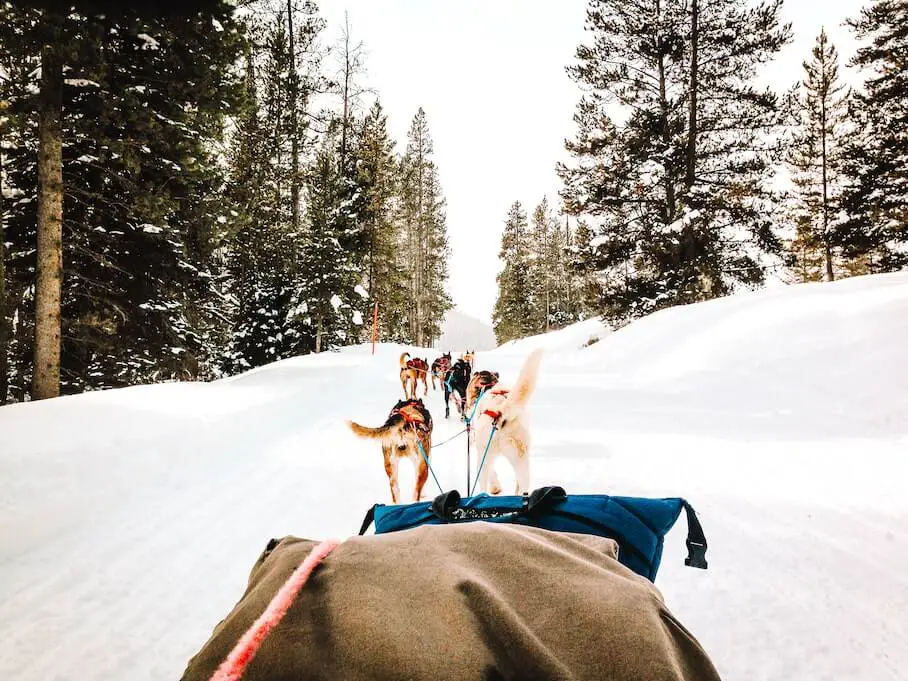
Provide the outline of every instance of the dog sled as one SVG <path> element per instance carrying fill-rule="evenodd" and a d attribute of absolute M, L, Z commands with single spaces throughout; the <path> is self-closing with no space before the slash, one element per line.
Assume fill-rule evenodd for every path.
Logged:
<path fill-rule="evenodd" d="M 719 676 L 700 644 L 668 610 L 653 583 L 659 570 L 665 536 L 683 511 L 688 525 L 686 565 L 706 569 L 706 540 L 695 511 L 684 499 L 649 499 L 600 495 L 569 495 L 561 487 L 546 487 L 525 495 L 493 497 L 484 494 L 463 498 L 454 490 L 427 502 L 399 505 L 375 504 L 368 512 L 358 535 L 344 541 L 320 542 L 293 537 L 271 540 L 253 566 L 245 594 L 188 664 L 182 681 L 298 681 L 337 679 L 420 679 L 444 681 L 483 679 L 590 679 L 666 681 L 716 681 Z"/>
<path fill-rule="evenodd" d="M 293 537 L 271 540 L 252 568 L 246 592 L 189 664 L 182 681 L 304 681 L 319 679 L 545 680 L 590 679 L 665 681 L 715 681 L 719 677 L 704 650 L 668 610 L 654 584 L 661 561 L 665 537 L 683 511 L 688 524 L 686 565 L 705 570 L 707 542 L 693 507 L 682 498 L 649 499 L 601 495 L 571 495 L 559 486 L 527 491 L 526 426 L 520 412 L 535 384 L 540 353 L 531 353 L 511 390 L 500 389 L 495 371 L 464 372 L 457 387 L 446 379 L 445 404 L 454 386 L 464 402 L 459 408 L 467 433 L 467 496 L 443 491 L 431 467 L 432 418 L 415 394 L 417 376 L 429 368 L 423 359 L 417 368 L 401 355 L 401 379 L 407 399 L 396 404 L 383 425 L 374 428 L 347 422 L 355 435 L 380 440 L 393 501 L 398 500 L 397 461 L 408 457 L 417 464 L 416 500 L 430 473 L 441 493 L 431 502 L 375 504 L 366 515 L 358 535 L 344 541 L 315 541 Z M 501 487 L 490 471 L 500 440 L 507 440 L 516 452 L 517 496 L 489 496 Z M 477 443 L 475 478 L 469 469 L 471 433 Z"/>

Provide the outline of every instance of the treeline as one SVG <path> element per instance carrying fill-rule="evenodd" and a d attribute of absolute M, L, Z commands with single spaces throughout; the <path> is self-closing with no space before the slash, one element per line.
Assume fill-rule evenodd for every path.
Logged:
<path fill-rule="evenodd" d="M 581 255 L 591 248 L 592 232 L 585 223 L 572 224 L 569 215 L 555 212 L 544 197 L 529 217 L 519 200 L 509 208 L 502 235 L 500 257 L 505 266 L 497 278 L 499 292 L 493 311 L 493 327 L 499 343 L 555 329 L 597 314 L 597 290 L 594 281 L 583 272 Z"/>
<path fill-rule="evenodd" d="M 587 38 L 566 70 L 584 91 L 575 113 L 576 134 L 565 144 L 573 161 L 558 166 L 564 213 L 586 222 L 583 234 L 564 244 L 566 260 L 585 291 L 585 311 L 619 325 L 660 308 L 722 296 L 742 286 L 758 286 L 770 275 L 790 281 L 810 281 L 901 269 L 908 263 L 908 109 L 908 4 L 903 0 L 874 0 L 850 24 L 862 46 L 850 64 L 867 75 L 862 87 L 852 91 L 842 82 L 837 53 L 823 30 L 805 63 L 801 83 L 781 93 L 758 85 L 758 72 L 791 39 L 791 28 L 780 20 L 781 0 L 752 3 L 741 0 L 590 0 L 586 20 Z M 497 325 L 503 339 L 543 330 L 539 315 L 528 316 L 533 305 L 516 305 L 514 293 L 526 278 L 513 244 L 521 210 L 512 209 L 503 241 Z M 780 171 L 790 175 L 790 189 L 774 177 Z"/>
<path fill-rule="evenodd" d="M 347 27 L 332 36 L 313 2 L 260 0 L 246 3 L 207 2 L 204 10 L 146 14 L 111 2 L 102 13 L 0 5 L 0 403 L 158 380 L 217 377 L 283 358 L 366 340 L 371 332 L 371 309 L 378 300 L 381 338 L 427 345 L 440 335 L 440 324 L 451 303 L 445 292 L 447 246 L 444 199 L 435 165 L 427 117 L 421 109 L 414 116 L 403 153 L 397 154 L 379 99 L 365 87 L 363 51 Z"/>

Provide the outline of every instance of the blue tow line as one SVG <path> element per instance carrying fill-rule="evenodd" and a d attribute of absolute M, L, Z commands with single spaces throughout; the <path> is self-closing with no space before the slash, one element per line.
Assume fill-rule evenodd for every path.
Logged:
<path fill-rule="evenodd" d="M 479 480 L 492 440 L 497 429 L 497 424 L 493 423 L 492 430 L 479 466 L 477 472 L 475 480 L 472 486 L 469 486 L 469 477 L 468 480 L 468 496 L 472 496 L 473 492 L 478 485 Z M 485 388 L 480 394 L 476 401 L 469 417 L 464 419 L 469 430 L 471 422 L 475 415 L 479 405 L 482 399 L 489 388 Z"/>
<path fill-rule="evenodd" d="M 478 408 L 478 407 L 488 388 L 485 388 L 480 394 L 477 399 L 475 403 L 471 413 L 469 417 L 465 417 L 465 423 L 469 426 Z"/>
<path fill-rule="evenodd" d="M 484 453 L 479 466 L 473 486 L 468 491 L 468 496 L 472 496 L 473 491 L 477 488 L 482 469 L 483 469 L 487 454 L 489 450 L 492 440 L 497 429 L 497 425 L 493 425 Z"/>
<path fill-rule="evenodd" d="M 428 469 L 432 476 L 439 490 L 439 492 L 443 494 L 444 492 L 437 478 L 431 465 L 424 449 L 421 442 L 417 440 L 417 444 L 421 454 L 426 464 Z"/>

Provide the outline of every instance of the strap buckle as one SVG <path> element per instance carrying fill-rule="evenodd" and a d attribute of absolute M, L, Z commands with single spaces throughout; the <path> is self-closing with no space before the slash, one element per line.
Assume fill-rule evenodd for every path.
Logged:
<path fill-rule="evenodd" d="M 684 562 L 685 566 L 703 569 L 707 569 L 707 563 L 706 556 L 707 545 L 687 538 L 686 543 L 688 550 L 688 555 Z"/>

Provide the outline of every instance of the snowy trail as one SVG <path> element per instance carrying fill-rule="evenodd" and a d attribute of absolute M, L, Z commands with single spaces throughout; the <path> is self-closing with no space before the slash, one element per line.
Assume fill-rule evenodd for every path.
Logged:
<path fill-rule="evenodd" d="M 710 543 L 708 572 L 683 568 L 683 518 L 668 538 L 658 584 L 671 608 L 704 645 L 726 679 L 905 681 L 908 664 L 908 378 L 908 275 L 888 276 L 740 296 L 654 315 L 608 336 L 595 321 L 479 354 L 478 364 L 512 379 L 530 347 L 549 348 L 532 408 L 532 485 L 561 484 L 569 491 L 688 497 L 699 511 Z M 382 346 L 374 359 L 362 348 L 289 360 L 217 384 L 140 387 L 0 409 L 0 679 L 109 681 L 178 678 L 187 661 L 243 592 L 250 567 L 270 537 L 288 534 L 317 538 L 355 534 L 368 505 L 390 497 L 377 445 L 352 438 L 343 420 L 380 423 L 401 392 L 397 374 L 398 346 Z M 434 451 L 433 463 L 444 487 L 464 488 L 464 437 Z M 460 431 L 458 422 L 443 419 L 440 392 L 429 392 L 437 443 Z M 401 490 L 411 495 L 413 472 L 403 466 Z M 601 341 L 580 349 L 596 333 Z"/>

